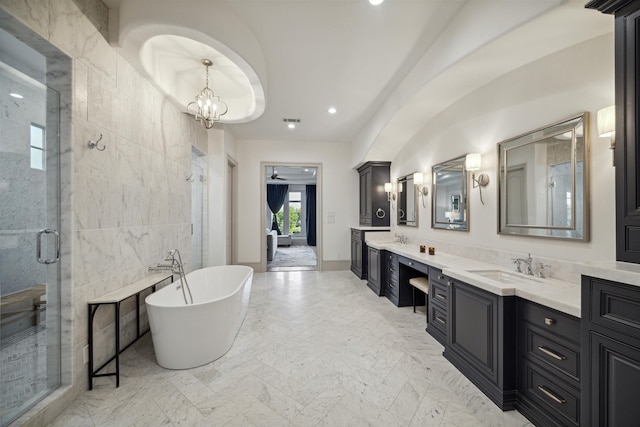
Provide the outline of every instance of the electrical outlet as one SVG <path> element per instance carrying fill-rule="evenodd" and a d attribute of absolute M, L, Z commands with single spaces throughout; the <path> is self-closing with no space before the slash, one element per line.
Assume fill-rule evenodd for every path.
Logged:
<path fill-rule="evenodd" d="M 86 364 L 88 363 L 89 359 L 89 346 L 87 345 L 83 347 L 83 363 Z"/>

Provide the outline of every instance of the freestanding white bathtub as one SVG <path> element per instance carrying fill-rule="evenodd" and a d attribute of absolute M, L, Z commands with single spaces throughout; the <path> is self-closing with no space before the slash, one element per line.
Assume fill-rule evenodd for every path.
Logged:
<path fill-rule="evenodd" d="M 153 343 L 158 365 L 169 369 L 187 369 L 203 365 L 213 361 L 224 355 L 231 347 L 246 315 L 249 301 L 253 275 L 253 269 L 246 266 L 231 265 L 206 268 L 194 271 L 186 275 L 194 303 L 186 306 L 179 280 L 148 296 L 145 300 L 147 307 Z"/>

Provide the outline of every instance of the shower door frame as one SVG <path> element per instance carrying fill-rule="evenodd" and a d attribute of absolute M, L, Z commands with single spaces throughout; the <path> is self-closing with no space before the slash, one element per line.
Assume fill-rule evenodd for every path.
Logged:
<path fill-rule="evenodd" d="M 59 170 L 58 195 L 58 230 L 60 237 L 60 259 L 58 263 L 59 290 L 57 294 L 60 303 L 57 312 L 48 310 L 48 316 L 57 316 L 60 324 L 59 360 L 60 383 L 58 387 L 23 413 L 19 417 L 36 423 L 52 416 L 52 412 L 64 409 L 59 405 L 50 406 L 55 402 L 62 402 L 73 394 L 72 386 L 74 378 L 73 366 L 74 348 L 73 325 L 74 321 L 73 302 L 73 280 L 71 256 L 73 235 L 72 230 L 73 217 L 72 210 L 73 153 L 72 144 L 72 76 L 73 62 L 71 58 L 32 30 L 2 8 L 0 8 L 0 27 L 4 30 L 41 54 L 46 58 L 46 86 L 59 93 L 59 118 L 58 137 L 59 147 L 58 166 Z M 81 354 L 82 348 L 75 347 L 75 353 Z"/>

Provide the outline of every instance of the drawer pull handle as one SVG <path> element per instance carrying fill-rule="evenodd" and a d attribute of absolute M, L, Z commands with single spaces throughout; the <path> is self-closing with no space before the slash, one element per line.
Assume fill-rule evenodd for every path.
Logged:
<path fill-rule="evenodd" d="M 439 316 L 436 316 L 436 320 L 440 322 L 442 324 L 446 324 L 446 320 L 445 320 Z"/>
<path fill-rule="evenodd" d="M 413 264 L 410 260 L 408 263 L 409 266 L 412 266 Z"/>
<path fill-rule="evenodd" d="M 389 288 L 393 288 L 394 286 L 394 284 L 393 283 L 389 283 Z"/>
<path fill-rule="evenodd" d="M 444 280 L 445 278 L 445 276 L 443 275 L 438 275 L 438 279 L 440 280 Z"/>
<path fill-rule="evenodd" d="M 551 318 L 545 317 L 544 322 L 547 326 L 550 326 L 556 323 L 555 319 Z"/>
<path fill-rule="evenodd" d="M 447 281 L 447 285 L 450 286 L 454 285 L 453 284 L 453 282 L 451 281 Z"/>
<path fill-rule="evenodd" d="M 444 294 L 436 293 L 436 297 L 442 300 L 446 300 L 447 299 L 446 296 L 442 295 Z"/>
<path fill-rule="evenodd" d="M 391 272 L 395 272 L 396 271 L 392 268 L 389 268 L 390 273 Z"/>
<path fill-rule="evenodd" d="M 538 350 L 551 357 L 558 360 L 565 360 L 568 358 L 567 357 L 557 353 L 543 346 L 538 346 Z"/>
<path fill-rule="evenodd" d="M 562 404 L 566 403 L 566 400 L 560 397 L 559 397 L 554 393 L 549 390 L 543 385 L 538 385 L 538 389 L 542 392 L 548 397 L 554 401 L 560 404 Z"/>

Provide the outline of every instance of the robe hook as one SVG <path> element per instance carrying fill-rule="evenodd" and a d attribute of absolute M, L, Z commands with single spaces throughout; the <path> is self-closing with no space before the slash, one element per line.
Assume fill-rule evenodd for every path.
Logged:
<path fill-rule="evenodd" d="M 96 140 L 98 141 L 89 140 L 88 143 L 89 148 L 92 149 L 94 148 L 98 150 L 99 151 L 104 151 L 106 148 L 105 144 L 103 143 L 101 147 L 97 145 L 102 139 L 104 134 L 100 133 L 100 137 Z"/>

